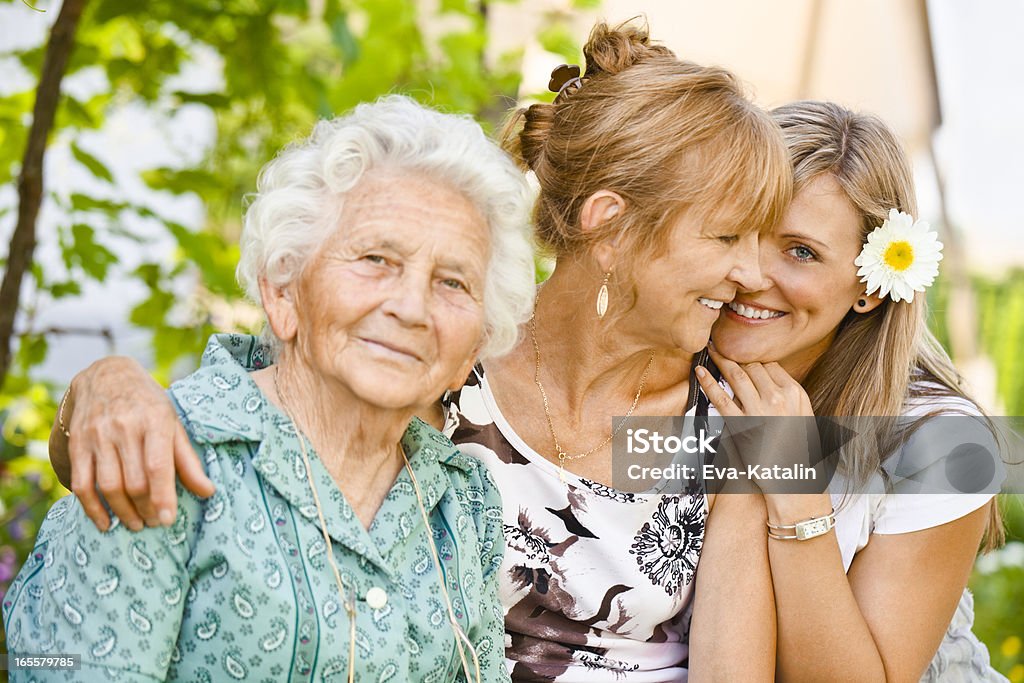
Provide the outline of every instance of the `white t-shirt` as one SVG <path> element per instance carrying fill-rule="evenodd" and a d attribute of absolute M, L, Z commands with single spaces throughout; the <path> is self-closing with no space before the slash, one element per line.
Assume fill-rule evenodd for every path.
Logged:
<path fill-rule="evenodd" d="M 928 399 L 915 398 L 908 401 L 903 411 L 906 418 L 920 418 L 939 412 L 935 418 L 927 420 L 910 438 L 899 453 L 893 454 L 881 463 L 887 477 L 877 472 L 858 493 L 846 494 L 847 481 L 838 474 L 829 488 L 836 511 L 836 533 L 845 567 L 848 571 L 855 555 L 867 545 L 872 534 L 890 535 L 908 533 L 942 525 L 965 516 L 987 504 L 999 490 L 1005 474 L 996 443 L 973 403 L 958 397 L 941 397 Z M 984 471 L 982 486 L 977 486 L 956 470 L 955 460 L 966 443 L 976 445 L 967 457 L 976 458 L 975 469 Z M 966 488 L 971 492 L 959 491 L 957 487 Z M 986 453 L 991 459 L 984 462 Z"/>
<path fill-rule="evenodd" d="M 848 572 L 857 553 L 869 544 L 872 536 L 909 533 L 942 525 L 965 516 L 987 504 L 999 490 L 1005 474 L 996 443 L 975 406 L 960 397 L 910 398 L 903 409 L 905 418 L 920 418 L 930 414 L 941 413 L 918 428 L 899 451 L 882 462 L 886 476 L 877 473 L 854 493 L 848 493 L 846 480 L 837 474 L 829 488 L 836 515 L 835 532 L 845 568 Z M 971 631 L 974 619 L 973 596 L 965 589 L 938 651 L 921 679 L 921 683 L 1008 683 L 1007 679 L 991 668 L 987 649 Z M 982 472 L 978 477 L 964 476 L 964 464 L 972 472 Z M 709 415 L 719 416 L 714 407 L 709 406 Z M 957 492 L 957 486 L 976 492 Z M 731 396 L 732 392 L 726 383 L 720 382 Z"/>

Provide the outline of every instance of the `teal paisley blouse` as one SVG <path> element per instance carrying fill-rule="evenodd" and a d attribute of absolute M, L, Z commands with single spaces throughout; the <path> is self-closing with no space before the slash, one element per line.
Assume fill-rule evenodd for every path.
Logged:
<path fill-rule="evenodd" d="M 289 420 L 268 402 L 240 364 L 258 368 L 266 357 L 252 337 L 220 335 L 211 339 L 200 370 L 168 389 L 183 423 L 218 491 L 205 501 L 178 487 L 179 506 L 175 525 L 133 533 L 116 521 L 105 534 L 94 527 L 73 495 L 58 501 L 45 518 L 34 551 L 4 598 L 3 611 L 10 654 L 81 654 L 82 666 L 78 671 L 12 670 L 10 680 L 151 681 L 345 681 L 350 627 L 330 566 L 295 432 Z M 464 679 L 413 487 L 403 469 L 368 530 L 363 527 L 316 455 L 309 453 L 339 569 L 357 596 L 356 672 L 360 681 L 448 681 Z M 422 491 L 456 615 L 479 654 L 483 681 L 509 680 L 503 657 L 503 625 L 495 581 L 503 550 L 500 497 L 484 466 L 460 453 L 445 436 L 415 419 L 401 439 Z"/>

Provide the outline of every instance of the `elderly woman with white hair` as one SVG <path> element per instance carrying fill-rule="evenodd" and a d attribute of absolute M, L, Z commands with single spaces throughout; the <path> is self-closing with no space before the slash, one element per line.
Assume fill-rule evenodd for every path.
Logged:
<path fill-rule="evenodd" d="M 349 115 L 319 124 L 308 140 L 286 150 L 264 168 L 241 238 L 240 282 L 266 312 L 269 346 L 226 334 L 212 338 L 199 370 L 168 389 L 186 434 L 217 492 L 205 501 L 179 485 L 175 524 L 132 533 L 116 520 L 106 532 L 95 529 L 75 495 L 60 500 L 48 514 L 31 557 L 3 600 L 10 654 L 79 653 L 81 669 L 32 671 L 35 680 L 215 681 L 234 680 L 505 680 L 502 616 L 495 575 L 503 554 L 500 496 L 484 467 L 414 415 L 428 411 L 446 390 L 461 387 L 476 360 L 509 349 L 532 306 L 532 261 L 528 230 L 529 193 L 519 172 L 470 119 L 434 112 L 397 95 L 357 108 Z M 27 679 L 26 671 L 12 671 L 12 681 Z"/>

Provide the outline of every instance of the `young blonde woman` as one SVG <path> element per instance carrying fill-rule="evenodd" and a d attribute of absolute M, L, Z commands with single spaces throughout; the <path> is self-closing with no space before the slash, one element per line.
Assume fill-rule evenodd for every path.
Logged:
<path fill-rule="evenodd" d="M 769 680 L 774 667 L 774 632 L 767 575 L 744 578 L 740 558 L 751 551 L 738 541 L 761 529 L 764 505 L 752 496 L 710 499 L 698 491 L 673 496 L 635 495 L 611 489 L 613 415 L 678 415 L 695 410 L 696 384 L 691 373 L 722 307 L 740 289 L 757 289 L 762 281 L 757 262 L 758 235 L 777 223 L 790 196 L 791 176 L 781 135 L 766 113 L 753 106 L 729 72 L 680 61 L 668 50 L 651 44 L 645 31 L 627 26 L 614 29 L 598 24 L 584 49 L 587 64 L 582 75 L 563 69 L 553 74 L 554 103 L 533 105 L 517 118 L 509 135 L 510 149 L 541 185 L 534 222 L 540 239 L 558 259 L 553 276 L 538 290 L 535 314 L 508 355 L 477 366 L 463 390 L 449 394 L 434 416 L 463 452 L 483 460 L 502 493 L 505 546 L 498 587 L 505 612 L 505 655 L 514 680 L 642 683 L 719 677 L 723 680 Z M 173 414 L 160 391 L 137 365 L 116 360 L 100 363 L 76 378 L 62 416 L 70 429 L 71 473 L 67 469 L 64 433 L 55 431 L 52 451 L 56 465 L 100 524 L 108 520 L 96 487 L 124 524 L 165 523 L 160 511 L 173 510 L 175 461 L 187 487 L 208 493 L 209 486 L 187 448 L 173 448 Z M 701 560 L 701 593 L 694 599 L 697 559 Z M 695 611 L 693 637 L 686 634 L 691 608 Z"/>
<path fill-rule="evenodd" d="M 911 227 L 918 213 L 909 163 L 896 137 L 881 120 L 828 103 L 800 102 L 773 111 L 785 135 L 795 176 L 795 197 L 779 227 L 761 243 L 763 287 L 739 292 L 713 328 L 714 358 L 732 391 L 727 391 L 702 370 L 701 385 L 721 414 L 867 416 L 876 449 L 854 440 L 839 453 L 840 486 L 820 495 L 764 494 L 770 525 L 769 559 L 778 617 L 778 673 L 785 681 L 1005 681 L 989 667 L 987 652 L 970 631 L 973 615 L 967 579 L 986 528 L 990 546 L 999 541 L 1001 527 L 990 484 L 985 494 L 912 494 L 919 474 L 941 468 L 959 443 L 978 443 L 968 469 L 998 472 L 997 447 L 984 421 L 948 415 L 981 416 L 978 406 L 963 392 L 959 375 L 926 326 L 924 290 L 936 273 L 939 246 L 923 226 Z M 833 518 L 835 528 L 805 541 L 792 539 L 796 522 L 816 519 L 804 529 L 824 532 Z M 928 417 L 907 437 L 898 424 L 881 416 Z"/>

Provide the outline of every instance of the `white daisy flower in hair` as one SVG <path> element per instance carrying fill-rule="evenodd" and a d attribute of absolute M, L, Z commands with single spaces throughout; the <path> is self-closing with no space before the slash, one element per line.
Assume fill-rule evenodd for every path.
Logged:
<path fill-rule="evenodd" d="M 922 292 L 933 283 L 938 274 L 938 264 L 942 257 L 942 243 L 937 240 L 937 235 L 925 221 L 916 221 L 908 214 L 891 208 L 887 220 L 869 234 L 861 252 L 854 262 L 859 268 L 857 274 L 866 286 L 866 294 L 872 294 L 877 291 L 880 297 L 890 296 L 896 303 L 902 300 L 912 303 L 915 292 Z"/>

